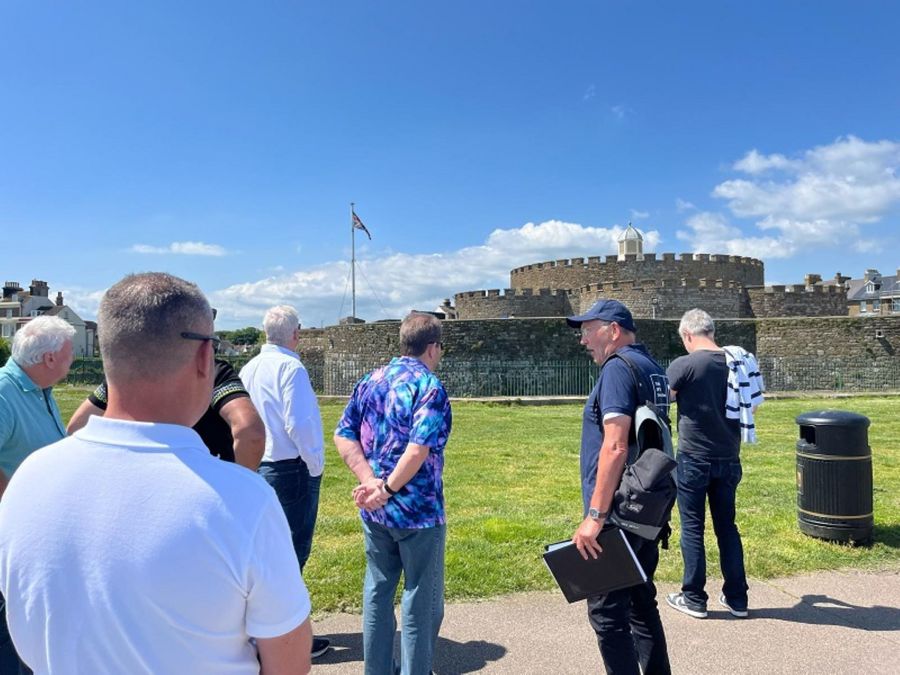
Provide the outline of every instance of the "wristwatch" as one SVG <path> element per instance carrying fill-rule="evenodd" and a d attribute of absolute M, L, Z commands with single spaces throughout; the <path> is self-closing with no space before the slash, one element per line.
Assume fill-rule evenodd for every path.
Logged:
<path fill-rule="evenodd" d="M 609 511 L 604 511 L 602 512 L 594 508 L 589 508 L 588 512 L 588 516 L 592 519 L 596 521 L 607 518 Z"/>

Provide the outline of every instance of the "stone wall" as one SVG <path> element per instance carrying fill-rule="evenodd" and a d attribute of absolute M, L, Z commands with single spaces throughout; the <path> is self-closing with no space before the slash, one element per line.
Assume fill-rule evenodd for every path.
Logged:
<path fill-rule="evenodd" d="M 900 350 L 900 317 L 804 317 L 716 320 L 717 340 L 720 344 L 739 344 L 760 355 L 779 357 L 844 357 L 878 359 L 896 359 Z M 445 357 L 462 358 L 473 360 L 567 360 L 584 356 L 584 348 L 579 344 L 575 331 L 561 318 L 524 318 L 518 319 L 457 320 L 444 322 Z M 397 355 L 399 348 L 399 321 L 380 322 L 301 331 L 299 351 L 305 361 L 319 353 L 326 362 L 352 362 L 379 364 Z M 684 353 L 677 331 L 678 318 L 660 320 L 635 319 L 640 340 L 662 359 L 670 359 Z"/>
<path fill-rule="evenodd" d="M 659 279 L 675 279 L 686 278 L 734 281 L 744 286 L 761 286 L 764 282 L 764 266 L 761 260 L 746 257 L 684 253 L 677 256 L 672 252 L 659 255 L 648 253 L 639 261 L 635 255 L 628 255 L 621 261 L 615 256 L 566 259 L 537 263 L 513 269 L 510 274 L 510 286 L 515 289 L 536 288 L 572 289 L 599 283 L 652 278 Z"/>
<path fill-rule="evenodd" d="M 616 298 L 628 306 L 635 318 L 679 318 L 689 309 L 700 307 L 714 316 L 739 317 L 747 316 L 745 295 L 741 286 L 735 282 L 708 281 L 703 279 L 656 280 L 648 279 L 634 282 L 613 282 L 589 285 L 572 292 L 571 306 L 578 312 L 586 311 L 598 298 Z"/>
<path fill-rule="evenodd" d="M 806 286 L 802 284 L 783 286 L 751 287 L 746 289 L 750 307 L 750 316 L 763 317 L 788 317 L 847 316 L 848 310 L 845 288 L 835 286 Z"/>
<path fill-rule="evenodd" d="M 513 289 L 477 291 L 456 294 L 454 298 L 458 319 L 475 319 L 525 317 L 556 317 L 570 315 L 572 311 L 569 296 L 564 290 L 538 289 Z"/>

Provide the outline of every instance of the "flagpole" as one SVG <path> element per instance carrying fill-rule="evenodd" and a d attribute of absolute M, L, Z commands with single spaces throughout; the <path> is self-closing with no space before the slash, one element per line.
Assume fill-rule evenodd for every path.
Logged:
<path fill-rule="evenodd" d="M 354 203 L 351 202 L 351 273 L 351 287 L 352 307 L 352 311 L 351 315 L 354 320 L 356 316 L 355 277 L 355 229 L 353 221 L 354 207 Z"/>

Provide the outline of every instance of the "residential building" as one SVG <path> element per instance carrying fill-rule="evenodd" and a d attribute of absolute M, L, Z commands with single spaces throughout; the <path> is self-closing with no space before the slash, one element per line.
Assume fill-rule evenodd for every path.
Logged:
<path fill-rule="evenodd" d="M 882 275 L 877 269 L 868 269 L 862 279 L 852 279 L 847 282 L 847 298 L 850 316 L 866 317 L 900 315 L 900 268 L 898 268 L 895 275 Z"/>
<path fill-rule="evenodd" d="M 0 305 L 0 337 L 10 341 L 19 329 L 34 317 L 45 315 L 58 316 L 72 325 L 76 332 L 73 342 L 73 351 L 76 356 L 93 356 L 95 352 L 96 322 L 86 322 L 70 307 L 65 305 L 62 292 L 58 292 L 54 301 L 49 298 L 49 285 L 45 281 L 34 279 L 26 292 L 17 282 L 9 281 L 4 283 Z"/>

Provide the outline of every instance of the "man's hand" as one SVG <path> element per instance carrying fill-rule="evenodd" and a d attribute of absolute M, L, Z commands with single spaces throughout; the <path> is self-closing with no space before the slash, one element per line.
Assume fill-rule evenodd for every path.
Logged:
<path fill-rule="evenodd" d="M 384 489 L 384 481 L 377 478 L 372 478 L 360 484 L 353 490 L 352 494 L 354 501 L 359 508 L 363 508 L 369 511 L 376 510 L 384 506 L 390 496 Z"/>
<path fill-rule="evenodd" d="M 583 558 L 587 560 L 589 555 L 595 560 L 602 551 L 602 549 L 597 541 L 597 537 L 602 529 L 603 521 L 585 517 L 573 536 L 572 539 Z"/>

